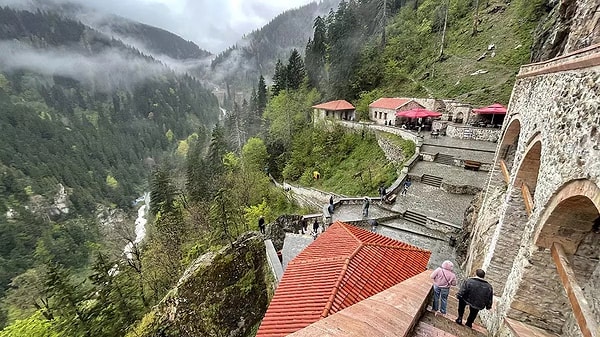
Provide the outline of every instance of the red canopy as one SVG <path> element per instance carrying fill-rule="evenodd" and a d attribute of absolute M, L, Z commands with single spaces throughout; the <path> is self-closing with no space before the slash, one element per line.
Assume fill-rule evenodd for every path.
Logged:
<path fill-rule="evenodd" d="M 398 112 L 397 111 L 396 116 L 401 117 L 416 118 L 433 117 L 438 117 L 442 115 L 443 114 L 439 113 L 422 108 L 413 108 L 413 109 L 405 111 Z"/>
<path fill-rule="evenodd" d="M 500 104 L 496 103 L 489 106 L 477 109 L 473 109 L 472 111 L 477 114 L 493 114 L 493 115 L 497 114 L 502 115 L 506 114 L 507 111 L 506 107 L 505 107 Z"/>

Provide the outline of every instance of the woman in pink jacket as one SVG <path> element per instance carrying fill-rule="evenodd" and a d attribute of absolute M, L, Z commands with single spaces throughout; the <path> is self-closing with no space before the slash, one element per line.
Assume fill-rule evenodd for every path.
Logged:
<path fill-rule="evenodd" d="M 447 260 L 442 263 L 442 266 L 437 268 L 430 276 L 433 281 L 434 295 L 432 309 L 437 315 L 438 310 L 442 315 L 446 315 L 447 305 L 447 300 L 450 289 L 451 286 L 455 286 L 457 283 L 455 274 L 453 272 L 453 263 Z"/>

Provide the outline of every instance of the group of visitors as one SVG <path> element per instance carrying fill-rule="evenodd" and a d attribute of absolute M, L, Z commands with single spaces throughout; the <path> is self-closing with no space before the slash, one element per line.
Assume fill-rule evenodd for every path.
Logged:
<path fill-rule="evenodd" d="M 458 303 L 458 315 L 455 323 L 462 325 L 462 321 L 466 306 L 469 305 L 469 314 L 464 325 L 472 329 L 472 325 L 480 310 L 485 309 L 491 309 L 493 301 L 493 288 L 484 278 L 486 273 L 481 269 L 477 269 L 474 277 L 469 278 L 465 280 L 457 294 Z M 453 271 L 453 263 L 447 260 L 442 263 L 441 267 L 437 268 L 430 276 L 433 281 L 433 289 L 434 293 L 432 309 L 436 314 L 447 315 L 447 300 L 451 287 L 457 284 L 456 276 Z"/>

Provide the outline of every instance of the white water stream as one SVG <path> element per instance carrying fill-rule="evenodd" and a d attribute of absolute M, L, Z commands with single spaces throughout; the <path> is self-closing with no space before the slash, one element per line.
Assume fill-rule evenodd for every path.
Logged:
<path fill-rule="evenodd" d="M 136 199 L 136 203 L 143 202 L 142 206 L 138 210 L 138 215 L 135 221 L 135 234 L 136 236 L 133 242 L 130 242 L 125 246 L 123 254 L 125 255 L 127 259 L 133 259 L 132 250 L 135 244 L 139 243 L 145 238 L 146 234 L 146 227 L 147 220 L 146 218 L 149 207 L 150 200 L 150 196 L 147 191 L 142 197 Z"/>

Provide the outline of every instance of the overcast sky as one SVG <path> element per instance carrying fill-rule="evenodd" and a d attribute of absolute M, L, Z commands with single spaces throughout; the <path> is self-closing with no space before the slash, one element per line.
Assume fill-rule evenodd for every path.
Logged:
<path fill-rule="evenodd" d="M 72 2 L 80 3 L 138 21 L 168 30 L 194 42 L 204 49 L 217 53 L 225 49 L 240 39 L 243 35 L 263 26 L 280 13 L 288 9 L 295 8 L 315 0 L 72 0 Z M 28 0 L 0 0 L 0 4 L 14 3 L 22 3 Z M 51 1 L 66 2 L 70 0 L 40 0 L 44 1 Z"/>

